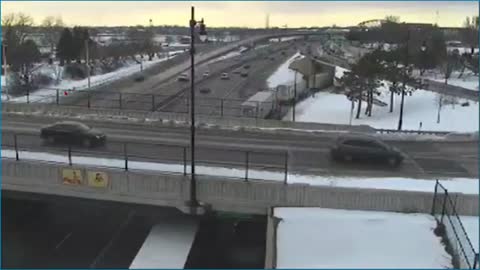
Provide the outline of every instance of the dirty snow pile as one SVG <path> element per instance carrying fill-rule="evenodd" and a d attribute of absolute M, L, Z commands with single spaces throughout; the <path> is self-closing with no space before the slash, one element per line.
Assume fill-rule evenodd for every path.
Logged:
<path fill-rule="evenodd" d="M 295 71 L 289 69 L 289 65 L 293 62 L 299 59 L 303 59 L 301 58 L 305 57 L 298 52 L 295 54 L 281 65 L 278 68 L 267 80 L 268 87 L 270 88 L 274 88 L 280 85 L 284 85 L 293 84 L 295 75 Z"/>

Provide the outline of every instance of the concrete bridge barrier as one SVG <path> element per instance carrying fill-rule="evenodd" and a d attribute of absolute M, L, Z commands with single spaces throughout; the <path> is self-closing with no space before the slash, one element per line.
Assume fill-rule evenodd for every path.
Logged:
<path fill-rule="evenodd" d="M 2 159 L 2 188 L 6 190 L 92 199 L 174 207 L 185 210 L 185 204 L 189 198 L 190 178 L 181 174 L 161 174 L 143 171 L 127 171 L 99 167 L 71 166 L 60 164 L 29 161 L 19 161 L 8 159 Z M 214 210 L 252 214 L 267 214 L 272 207 L 319 207 L 341 209 L 430 213 L 433 201 L 433 193 L 404 191 L 348 188 L 324 186 L 313 186 L 301 184 L 286 184 L 274 181 L 250 181 L 221 177 L 199 176 L 197 178 L 197 198 L 210 209 Z M 458 198 L 456 206 L 459 215 L 478 215 L 479 206 L 478 195 L 452 194 Z M 75 170 L 77 177 L 80 181 L 75 183 L 64 181 L 72 178 L 72 170 Z M 98 173 L 102 176 L 104 182 L 94 182 Z"/>

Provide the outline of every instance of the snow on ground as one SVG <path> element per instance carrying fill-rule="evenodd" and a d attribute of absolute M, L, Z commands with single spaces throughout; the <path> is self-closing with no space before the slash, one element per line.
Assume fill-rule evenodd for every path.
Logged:
<path fill-rule="evenodd" d="M 457 99 L 459 104 L 453 105 L 443 105 L 440 114 L 440 123 L 437 123 L 438 103 L 440 95 L 429 91 L 421 90 L 416 90 L 411 97 L 406 95 L 405 99 L 403 121 L 403 130 L 418 130 L 421 122 L 422 126 L 421 130 L 439 131 L 473 132 L 479 130 L 479 104 L 469 100 L 469 106 L 463 108 L 460 104 L 465 100 Z M 345 95 L 323 92 L 317 94 L 298 104 L 296 109 L 297 121 L 339 124 L 343 124 L 348 125 L 351 111 L 351 102 L 347 99 Z M 394 103 L 394 113 L 389 113 L 389 105 L 383 107 L 374 105 L 372 116 L 368 117 L 363 113 L 366 106 L 366 102 L 362 102 L 362 108 L 360 119 L 355 119 L 356 110 L 358 104 L 355 104 L 353 120 L 352 125 L 368 125 L 375 128 L 392 129 L 396 129 L 398 125 L 400 103 L 401 97 L 396 95 Z M 387 93 L 378 98 L 389 104 L 389 96 Z M 289 120 L 290 113 L 286 116 L 285 120 Z"/>
<path fill-rule="evenodd" d="M 88 89 L 88 78 L 80 80 L 62 80 L 60 84 L 47 88 L 39 89 L 29 95 L 30 102 L 50 102 L 56 98 L 57 89 L 71 91 Z M 112 72 L 99 75 L 91 76 L 90 80 L 92 87 L 116 80 L 123 77 L 128 76 L 140 71 L 140 64 L 135 63 L 130 65 L 120 68 Z M 159 58 L 155 57 L 152 61 L 143 61 L 143 68 L 146 69 L 158 63 L 165 61 L 172 57 L 167 57 Z M 26 96 L 22 96 L 10 99 L 11 102 L 23 103 L 27 101 Z M 171 51 L 169 55 L 184 51 Z"/>
<path fill-rule="evenodd" d="M 226 54 L 212 60 L 206 63 L 207 65 L 210 64 L 221 61 L 234 57 L 239 56 L 246 50 L 247 50 L 247 48 L 242 46 L 238 50 L 232 51 Z"/>
<path fill-rule="evenodd" d="M 324 176 L 289 174 L 287 183 L 292 184 L 303 184 L 319 186 L 324 186 L 356 188 L 396 190 L 403 190 L 429 192 L 434 192 L 435 181 L 426 179 L 397 178 L 393 177 L 373 178 Z M 455 192 L 467 194 L 478 194 L 478 179 L 454 178 L 455 179 L 441 180 L 442 185 L 451 192 Z M 184 169 L 183 164 L 169 164 L 150 162 L 129 161 L 129 170 L 137 170 L 170 172 L 183 173 Z M 124 168 L 124 160 L 92 157 L 78 156 L 73 153 L 72 159 L 72 163 L 81 165 L 120 168 Z M 196 172 L 202 175 L 230 177 L 240 179 L 245 178 L 245 170 L 208 166 L 196 166 Z M 50 162 L 68 163 L 68 159 L 67 155 L 24 151 L 19 151 L 19 158 L 27 160 L 38 160 Z M 250 179 L 277 181 L 284 181 L 284 173 L 279 171 L 271 171 L 250 169 L 248 174 Z M 15 150 L 1 149 L 1 156 L 7 158 L 15 158 Z M 187 165 L 187 172 L 191 170 Z"/>
<path fill-rule="evenodd" d="M 479 91 L 479 79 L 478 74 L 476 77 L 472 72 L 466 71 L 465 71 L 464 75 L 460 78 L 458 78 L 458 77 L 460 73 L 458 72 L 453 72 L 451 76 L 448 80 L 447 83 L 450 85 L 461 87 L 472 90 Z M 438 74 L 434 74 L 434 75 L 425 76 L 425 78 L 435 81 L 443 83 L 445 82 L 445 80 L 442 75 Z"/>
<path fill-rule="evenodd" d="M 458 50 L 460 55 L 466 53 L 470 54 L 471 52 L 471 48 L 469 47 L 460 47 L 452 46 L 448 46 L 447 49 L 448 52 L 453 52 L 454 50 Z M 475 48 L 474 51 L 474 53 L 478 53 L 479 52 L 479 48 Z"/>
<path fill-rule="evenodd" d="M 478 254 L 479 250 L 479 217 L 477 216 L 461 216 L 461 221 L 465 229 L 473 247 L 476 251 Z"/>
<path fill-rule="evenodd" d="M 307 268 L 314 269 L 351 268 L 430 268 L 435 269 L 452 268 L 451 257 L 445 250 L 440 238 L 434 235 L 433 229 L 437 226 L 434 217 L 424 214 L 407 214 L 369 211 L 357 211 L 314 208 L 275 208 L 274 213 L 275 217 L 281 218 L 277 231 L 277 268 Z"/>
<path fill-rule="evenodd" d="M 267 83 L 269 88 L 274 88 L 280 85 L 283 85 L 288 84 L 294 81 L 295 71 L 289 69 L 289 65 L 296 60 L 305 57 L 298 52 L 295 54 L 285 62 L 267 79 Z"/>
<path fill-rule="evenodd" d="M 163 219 L 161 223 L 154 225 L 145 241 L 130 266 L 130 269 L 183 269 L 187 261 L 190 250 L 194 241 L 198 226 L 194 220 L 190 218 L 176 218 L 170 215 L 167 219 Z"/>
<path fill-rule="evenodd" d="M 5 82 L 5 77 L 3 74 L 1 77 L 1 85 L 2 87 L 6 85 Z"/>

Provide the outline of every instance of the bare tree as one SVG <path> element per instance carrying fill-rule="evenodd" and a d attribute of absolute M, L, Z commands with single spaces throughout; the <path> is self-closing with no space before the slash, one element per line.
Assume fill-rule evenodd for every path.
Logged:
<path fill-rule="evenodd" d="M 47 42 L 51 47 L 51 51 L 53 52 L 57 43 L 58 43 L 61 33 L 62 29 L 64 25 L 62 18 L 60 17 L 47 16 L 43 21 L 41 25 L 41 26 L 45 28 L 45 34 L 46 32 L 45 38 Z"/>
<path fill-rule="evenodd" d="M 10 13 L 2 16 L 2 30 L 7 34 L 14 35 L 19 44 L 22 44 L 27 34 L 28 29 L 32 27 L 34 24 L 33 18 L 23 13 L 19 12 L 20 13 Z M 12 36 L 7 37 L 7 41 L 8 43 L 8 38 L 12 39 Z"/>

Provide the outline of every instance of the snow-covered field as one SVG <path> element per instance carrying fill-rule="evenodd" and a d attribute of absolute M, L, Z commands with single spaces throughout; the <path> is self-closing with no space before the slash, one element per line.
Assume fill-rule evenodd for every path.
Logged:
<path fill-rule="evenodd" d="M 408 214 L 366 211 L 356 211 L 313 208 L 276 208 L 274 212 L 275 217 L 281 218 L 277 231 L 277 268 L 321 268 L 325 269 L 340 268 L 429 268 L 437 269 L 452 268 L 451 257 L 445 250 L 440 238 L 435 236 L 433 230 L 436 226 L 436 222 L 432 216 L 421 214 Z"/>
<path fill-rule="evenodd" d="M 472 90 L 479 91 L 479 77 L 468 71 L 465 71 L 464 75 L 460 78 L 458 78 L 459 74 L 459 72 L 453 72 L 451 76 L 448 80 L 447 82 L 448 84 Z M 431 75 L 424 77 L 435 81 L 436 81 L 444 83 L 444 79 L 441 75 L 437 74 L 435 75 Z"/>
<path fill-rule="evenodd" d="M 48 88 L 39 89 L 29 95 L 30 102 L 50 102 L 56 98 L 57 89 L 64 91 L 86 90 L 88 86 L 88 78 L 80 80 L 72 80 L 64 79 L 57 85 L 53 85 Z M 140 71 L 140 64 L 133 63 L 109 73 L 99 75 L 91 76 L 90 81 L 92 86 L 97 86 L 109 82 L 117 80 L 123 77 L 128 76 Z M 156 64 L 165 61 L 170 58 L 176 56 L 158 58 L 157 56 L 151 61 L 143 61 L 143 69 L 147 69 Z M 27 101 L 26 96 L 19 96 L 21 97 L 11 98 L 10 101 L 22 103 Z M 172 55 L 184 51 L 173 51 L 168 53 Z"/>
<path fill-rule="evenodd" d="M 267 80 L 268 87 L 270 88 L 274 88 L 278 86 L 284 84 L 282 85 L 292 84 L 294 80 L 295 73 L 296 72 L 288 68 L 290 64 L 296 60 L 303 58 L 303 57 L 305 57 L 298 52 L 295 54 L 281 65 L 278 68 Z"/>
<path fill-rule="evenodd" d="M 461 216 L 461 221 L 473 246 L 477 253 L 479 252 L 479 219 L 480 217 L 476 216 Z"/>
<path fill-rule="evenodd" d="M 183 269 L 186 263 L 193 243 L 195 238 L 198 226 L 194 220 L 189 218 L 177 218 L 172 215 L 167 218 L 162 220 L 160 224 L 154 225 L 145 241 L 130 266 L 130 269 Z"/>
<path fill-rule="evenodd" d="M 287 182 L 291 184 L 303 184 L 319 186 L 326 186 L 374 189 L 397 190 L 403 190 L 429 192 L 434 192 L 435 181 L 430 179 L 419 179 L 387 177 L 382 178 L 348 177 L 307 175 L 289 174 Z M 441 180 L 442 185 L 451 192 L 455 192 L 467 194 L 478 194 L 479 190 L 478 186 L 479 184 L 478 179 L 456 178 Z M 183 173 L 184 168 L 182 164 L 167 164 L 151 162 L 128 161 L 130 170 L 138 170 Z M 72 164 L 117 168 L 124 168 L 124 159 L 112 159 L 95 157 L 75 156 L 75 154 L 72 158 Z M 198 174 L 213 176 L 232 177 L 230 178 L 242 179 L 246 176 L 244 169 L 236 169 L 208 166 L 196 166 L 196 170 Z M 64 163 L 68 163 L 68 157 L 64 155 L 46 153 L 23 151 L 19 151 L 19 159 Z M 272 171 L 249 169 L 249 179 L 277 181 L 284 181 L 284 176 L 283 172 L 274 172 Z M 15 158 L 15 150 L 2 149 L 1 154 L 2 158 Z M 187 172 L 191 168 L 187 166 Z"/>
<path fill-rule="evenodd" d="M 479 104 L 469 100 L 469 106 L 463 108 L 460 104 L 465 100 L 457 99 L 457 105 L 443 105 L 440 112 L 440 123 L 437 123 L 438 106 L 440 95 L 429 91 L 421 90 L 416 90 L 411 97 L 406 94 L 404 107 L 403 124 L 402 128 L 405 130 L 419 130 L 422 122 L 421 130 L 440 131 L 473 132 L 479 130 Z M 297 121 L 339 124 L 349 125 L 351 110 L 351 102 L 347 99 L 345 95 L 323 92 L 317 94 L 298 104 L 296 109 Z M 362 108 L 360 119 L 355 119 L 355 116 L 358 103 L 354 106 L 352 125 L 369 125 L 375 128 L 393 129 L 397 129 L 400 110 L 400 96 L 395 96 L 394 107 L 394 113 L 389 113 L 389 105 L 383 107 L 374 105 L 372 116 L 368 117 L 363 113 L 366 106 L 366 102 L 362 102 Z M 389 96 L 384 94 L 379 98 L 389 104 Z M 286 116 L 285 120 L 290 120 L 290 114 Z"/>

